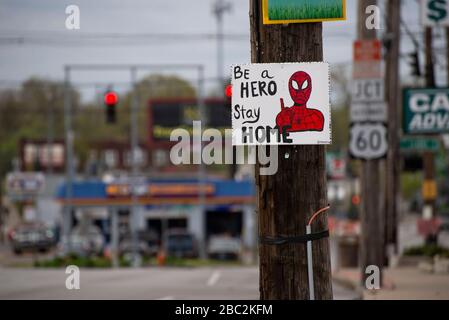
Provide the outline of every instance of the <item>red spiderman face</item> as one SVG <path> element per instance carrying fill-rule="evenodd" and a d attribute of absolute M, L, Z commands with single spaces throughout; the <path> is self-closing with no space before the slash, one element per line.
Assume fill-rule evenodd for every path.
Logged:
<path fill-rule="evenodd" d="M 295 103 L 295 105 L 305 105 L 309 99 L 311 94 L 312 89 L 312 85 L 311 78 L 306 72 L 301 71 L 294 73 L 291 77 L 289 81 L 289 91 L 292 99 Z"/>

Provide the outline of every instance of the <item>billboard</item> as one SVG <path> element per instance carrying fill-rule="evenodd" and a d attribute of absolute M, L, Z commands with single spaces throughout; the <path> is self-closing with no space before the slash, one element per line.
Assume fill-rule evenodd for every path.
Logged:
<path fill-rule="evenodd" d="M 416 88 L 412 89 L 404 89 L 403 94 L 403 131 L 407 134 L 436 134 L 449 133 L 449 88 Z"/>
<path fill-rule="evenodd" d="M 198 103 L 197 99 L 158 99 L 150 100 L 148 106 L 148 141 L 150 146 L 156 145 L 161 146 L 165 144 L 171 145 L 170 139 L 170 135 L 172 131 L 179 128 L 183 128 L 190 132 L 192 129 L 192 122 L 198 120 L 206 121 L 206 127 L 202 129 L 213 128 L 223 131 L 231 128 L 231 109 L 229 100 L 218 99 L 205 99 L 205 113 L 206 119 L 201 119 L 199 112 Z"/>

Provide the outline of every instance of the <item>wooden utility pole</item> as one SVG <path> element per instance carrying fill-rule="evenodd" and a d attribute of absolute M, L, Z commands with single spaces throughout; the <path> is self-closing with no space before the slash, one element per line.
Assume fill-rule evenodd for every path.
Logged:
<path fill-rule="evenodd" d="M 386 200 L 385 237 L 386 244 L 390 244 L 394 245 L 394 251 L 397 252 L 398 204 L 398 197 L 400 185 L 400 174 L 399 133 L 400 119 L 399 108 L 401 107 L 400 94 L 399 64 L 400 42 L 400 16 L 401 0 L 389 0 L 387 4 L 387 45 L 386 68 L 385 89 L 388 108 L 388 143 L 389 147 L 386 171 Z"/>
<path fill-rule="evenodd" d="M 446 27 L 446 58 L 447 76 L 446 74 L 447 78 L 446 80 L 447 82 L 446 84 L 448 88 L 449 86 L 449 27 Z"/>
<path fill-rule="evenodd" d="M 366 277 L 370 275 L 365 273 L 367 267 L 371 265 L 377 266 L 381 272 L 380 277 L 382 281 L 382 268 L 384 264 L 384 238 L 383 209 L 380 167 L 381 160 L 368 160 L 362 162 L 361 183 L 361 225 L 360 248 L 360 262 L 362 278 L 362 286 L 364 286 Z M 358 25 L 357 27 L 359 40 L 369 40 L 376 39 L 376 29 L 368 29 L 366 25 L 366 19 L 368 16 L 365 11 L 368 6 L 377 4 L 377 0 L 360 0 L 358 3 Z"/>
<path fill-rule="evenodd" d="M 307 221 L 315 211 L 327 206 L 327 191 L 325 171 L 325 146 L 278 146 L 278 172 L 271 176 L 259 176 L 259 165 L 256 165 L 256 182 L 258 195 L 259 237 L 290 237 L 305 235 Z M 250 0 L 251 53 L 253 63 L 273 63 L 323 61 L 322 33 L 322 23 L 315 23 L 280 25 L 262 25 L 262 0 Z M 260 244 L 260 299 L 305 300 L 309 299 L 306 244 L 294 244 L 272 245 Z M 315 299 L 332 299 L 332 290 L 330 256 L 328 238 L 313 241 L 313 259 Z M 327 229 L 327 216 L 322 214 L 314 224 L 312 232 L 319 232 Z"/>
<path fill-rule="evenodd" d="M 426 59 L 425 74 L 426 88 L 433 88 L 436 86 L 435 77 L 433 57 L 432 38 L 432 27 L 425 27 L 425 43 Z M 433 181 L 435 183 L 435 176 L 434 153 L 429 151 L 424 153 L 423 157 L 424 175 L 424 183 Z M 436 214 L 435 209 L 435 199 L 424 199 L 424 205 L 429 208 L 431 213 L 429 218 L 433 218 Z"/>

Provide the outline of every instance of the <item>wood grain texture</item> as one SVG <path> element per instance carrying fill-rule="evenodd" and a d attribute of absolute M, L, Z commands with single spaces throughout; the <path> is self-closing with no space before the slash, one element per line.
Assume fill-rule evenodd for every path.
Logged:
<path fill-rule="evenodd" d="M 325 171 L 325 146 L 279 146 L 278 155 L 279 168 L 277 174 L 270 176 L 259 176 L 259 165 L 256 165 L 256 179 L 258 202 L 259 236 L 293 236 L 304 235 L 307 221 L 314 212 L 327 205 L 327 191 Z M 322 61 L 323 57 L 322 34 L 322 23 L 316 23 L 281 25 L 262 25 L 261 0 L 250 0 L 251 50 L 253 63 L 305 62 Z M 260 298 L 264 300 L 309 300 L 306 252 L 306 244 L 290 244 L 274 246 L 260 244 Z M 313 242 L 315 296 L 317 300 L 332 299 L 332 288 L 329 243 L 328 238 Z M 315 232 L 327 229 L 327 217 L 324 213 L 314 224 L 312 231 Z"/>

